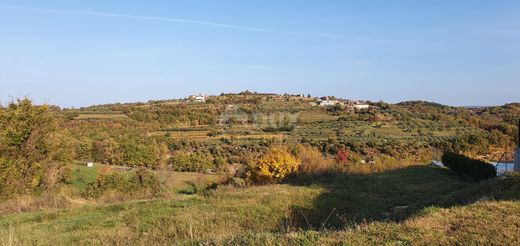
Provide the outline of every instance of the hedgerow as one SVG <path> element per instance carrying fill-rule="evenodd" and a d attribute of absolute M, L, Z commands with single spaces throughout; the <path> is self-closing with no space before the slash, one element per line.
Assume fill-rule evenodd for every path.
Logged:
<path fill-rule="evenodd" d="M 476 182 L 479 182 L 491 178 L 496 177 L 496 168 L 492 165 L 486 162 L 470 158 L 463 155 L 450 152 L 445 152 L 442 157 L 442 161 L 445 165 L 456 173 L 470 178 L 471 179 Z"/>

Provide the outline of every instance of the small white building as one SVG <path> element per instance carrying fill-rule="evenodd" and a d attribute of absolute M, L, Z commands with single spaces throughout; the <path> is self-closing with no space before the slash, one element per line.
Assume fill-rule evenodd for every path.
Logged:
<path fill-rule="evenodd" d="M 86 162 L 86 166 L 89 167 L 93 167 L 94 165 L 94 163 L 92 162 Z"/>
<path fill-rule="evenodd" d="M 370 107 L 370 105 L 366 104 L 356 104 L 353 106 L 355 110 L 360 110 L 369 109 Z"/>
<path fill-rule="evenodd" d="M 198 95 L 200 96 L 196 96 L 194 100 L 195 102 L 199 102 L 203 103 L 206 102 L 205 96 L 203 95 Z"/>
<path fill-rule="evenodd" d="M 191 95 L 187 98 L 190 100 L 194 102 L 201 103 L 205 103 L 206 101 L 206 96 L 202 94 L 197 94 L 199 95 Z"/>

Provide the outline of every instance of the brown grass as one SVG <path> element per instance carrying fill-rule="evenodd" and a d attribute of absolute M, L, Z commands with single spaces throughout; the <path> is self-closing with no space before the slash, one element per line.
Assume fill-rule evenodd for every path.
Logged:
<path fill-rule="evenodd" d="M 304 145 L 298 145 L 296 152 L 297 152 L 296 156 L 301 160 L 301 164 L 299 168 L 299 174 L 306 176 L 317 176 L 326 174 L 331 173 L 335 173 L 342 172 L 341 168 L 337 165 L 333 159 L 325 157 L 319 150 L 310 146 Z"/>
<path fill-rule="evenodd" d="M 74 207 L 82 206 L 88 204 L 92 204 L 94 203 L 78 197 L 74 195 L 72 191 L 68 189 L 62 189 L 55 191 L 49 191 L 37 196 L 33 195 L 28 195 L 14 198 L 10 200 L 0 203 L 0 215 L 3 214 L 17 213 L 38 211 L 43 210 L 56 210 Z"/>

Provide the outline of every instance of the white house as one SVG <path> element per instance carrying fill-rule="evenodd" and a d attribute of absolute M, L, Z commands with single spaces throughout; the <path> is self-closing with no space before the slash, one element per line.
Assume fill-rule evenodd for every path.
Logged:
<path fill-rule="evenodd" d="M 92 162 L 87 162 L 86 165 L 88 167 L 93 167 L 94 165 L 94 163 Z"/>
<path fill-rule="evenodd" d="M 196 96 L 194 100 L 196 102 L 206 102 L 205 96 L 203 95 L 198 95 L 200 96 Z"/>
<path fill-rule="evenodd" d="M 355 110 L 360 110 L 369 109 L 370 107 L 370 105 L 366 104 L 356 104 L 353 106 Z"/>
<path fill-rule="evenodd" d="M 207 102 L 206 101 L 206 96 L 202 94 L 198 94 L 200 95 L 191 95 L 187 98 L 190 100 L 194 102 L 203 103 Z"/>

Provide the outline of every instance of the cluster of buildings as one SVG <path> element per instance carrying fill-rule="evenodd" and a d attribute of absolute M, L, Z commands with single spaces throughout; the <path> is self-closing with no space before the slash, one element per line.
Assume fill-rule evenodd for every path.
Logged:
<path fill-rule="evenodd" d="M 363 101 L 342 100 L 331 97 L 321 97 L 323 98 L 318 98 L 310 104 L 314 106 L 326 107 L 330 107 L 334 106 L 339 105 L 343 107 L 347 110 L 354 110 L 356 111 L 367 110 L 374 106 L 372 106 L 367 103 Z M 274 99 L 282 99 L 286 97 L 297 98 L 306 98 L 304 94 L 291 95 L 287 94 L 282 95 L 261 93 L 250 93 L 257 96 L 268 96 Z M 191 95 L 186 98 L 186 100 L 197 103 L 205 103 L 208 97 L 207 95 L 201 94 L 194 94 L 196 95 Z M 310 94 L 307 97 L 311 100 L 315 98 L 310 98 Z M 245 92 L 243 95 L 247 95 Z"/>
<path fill-rule="evenodd" d="M 285 94 L 281 95 L 273 93 L 261 93 L 245 91 L 246 92 L 242 92 L 235 94 L 231 93 L 227 94 L 222 93 L 220 96 L 239 96 L 246 97 L 246 98 L 250 96 L 260 97 L 264 97 L 275 101 L 280 100 L 284 100 L 287 98 L 305 98 L 307 97 L 303 94 L 298 94 L 294 95 L 290 94 Z M 213 97 L 208 95 L 202 94 L 194 94 L 194 95 L 187 96 L 185 100 L 192 102 L 199 103 L 205 103 L 208 98 Z"/>
<path fill-rule="evenodd" d="M 318 100 L 314 103 L 311 104 L 314 105 L 322 107 L 329 107 L 339 105 L 351 110 L 367 110 L 371 108 L 372 106 L 362 101 L 354 101 L 344 100 L 332 99 L 328 97 L 323 97 L 325 98 L 316 99 Z"/>

